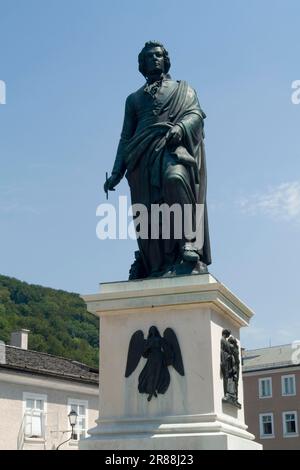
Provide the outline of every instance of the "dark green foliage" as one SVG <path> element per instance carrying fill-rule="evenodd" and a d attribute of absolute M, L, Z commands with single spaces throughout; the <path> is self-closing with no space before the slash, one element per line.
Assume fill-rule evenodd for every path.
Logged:
<path fill-rule="evenodd" d="M 0 275 L 0 340 L 9 343 L 11 332 L 17 329 L 26 328 L 30 330 L 29 341 L 29 349 L 69 358 L 98 368 L 98 319 L 87 312 L 84 301 L 76 294 L 35 285 L 30 285 L 13 278 Z"/>

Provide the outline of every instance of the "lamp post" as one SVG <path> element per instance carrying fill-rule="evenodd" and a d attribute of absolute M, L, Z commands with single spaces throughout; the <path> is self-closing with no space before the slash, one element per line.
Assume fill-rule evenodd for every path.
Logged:
<path fill-rule="evenodd" d="M 74 439 L 74 428 L 76 424 L 78 415 L 77 415 L 76 411 L 72 410 L 71 410 L 68 416 L 71 427 L 71 435 L 70 439 Z"/>
<path fill-rule="evenodd" d="M 73 410 L 72 409 L 68 415 L 69 421 L 71 428 L 71 434 L 70 438 L 64 441 L 57 446 L 56 450 L 60 450 L 59 449 L 62 445 L 66 443 L 72 439 L 74 439 L 74 428 L 76 424 L 78 415 L 77 415 L 76 411 Z"/>

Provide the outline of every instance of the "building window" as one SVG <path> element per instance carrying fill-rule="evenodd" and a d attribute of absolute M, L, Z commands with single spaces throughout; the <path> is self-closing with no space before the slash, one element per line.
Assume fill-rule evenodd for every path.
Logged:
<path fill-rule="evenodd" d="M 259 397 L 262 398 L 268 398 L 272 397 L 272 380 L 269 376 L 269 378 L 263 378 L 259 379 Z"/>
<path fill-rule="evenodd" d="M 73 410 L 77 413 L 77 421 L 76 425 L 74 429 L 74 436 L 75 440 L 80 440 L 81 438 L 85 438 L 87 434 L 88 418 L 88 401 L 79 400 L 75 399 L 69 399 L 68 402 L 68 413 Z"/>
<path fill-rule="evenodd" d="M 295 375 L 284 375 L 286 376 L 282 376 L 281 380 L 282 384 L 282 395 L 285 396 L 292 396 L 296 395 L 296 388 L 295 379 Z"/>
<path fill-rule="evenodd" d="M 260 437 L 263 438 L 274 438 L 274 424 L 273 413 L 269 413 L 267 414 L 261 414 L 259 415 L 260 427 Z"/>
<path fill-rule="evenodd" d="M 283 415 L 283 431 L 284 437 L 293 437 L 298 436 L 298 431 L 297 414 L 294 410 L 290 412 L 284 412 Z"/>
<path fill-rule="evenodd" d="M 45 421 L 47 400 L 47 396 L 24 392 L 23 395 L 23 406 L 24 414 L 23 421 L 24 433 L 25 437 L 30 438 L 43 438 L 45 434 Z"/>

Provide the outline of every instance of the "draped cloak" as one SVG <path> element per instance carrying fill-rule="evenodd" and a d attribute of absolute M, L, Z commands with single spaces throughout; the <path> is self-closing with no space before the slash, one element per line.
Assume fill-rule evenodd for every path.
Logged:
<path fill-rule="evenodd" d="M 121 179 L 125 172 L 131 191 L 132 204 L 144 204 L 149 211 L 152 204 L 163 203 L 163 174 L 165 170 L 164 162 L 169 151 L 166 145 L 166 134 L 174 125 L 179 125 L 184 133 L 179 147 L 171 153 L 175 162 L 184 165 L 188 172 L 189 181 L 182 181 L 188 193 L 191 204 L 204 204 L 204 233 L 202 239 L 203 246 L 197 248 L 202 261 L 207 265 L 211 264 L 211 260 L 206 201 L 207 179 L 204 142 L 203 121 L 206 116 L 200 107 L 196 93 L 185 81 L 175 82 L 166 80 L 162 89 L 159 99 L 154 99 L 146 94 L 143 88 L 128 97 L 126 103 L 124 125 L 112 174 Z M 140 253 L 147 269 L 151 271 L 147 257 L 147 243 L 138 239 Z"/>

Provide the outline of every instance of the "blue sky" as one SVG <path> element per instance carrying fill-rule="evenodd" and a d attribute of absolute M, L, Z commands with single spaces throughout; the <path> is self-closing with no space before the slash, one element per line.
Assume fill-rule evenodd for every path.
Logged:
<path fill-rule="evenodd" d="M 299 239 L 300 229 L 300 155 L 299 142 L 300 105 L 291 104 L 292 82 L 300 79 L 299 60 L 299 28 L 300 4 L 298 0 L 215 0 L 211 1 L 193 0 L 167 2 L 134 0 L 0 0 L 0 80 L 5 81 L 7 89 L 6 105 L 0 105 L 0 272 L 33 283 L 84 293 L 97 292 L 99 282 L 126 279 L 136 245 L 133 240 L 101 241 L 96 238 L 96 207 L 106 200 L 102 188 L 106 172 L 112 168 L 121 128 L 126 96 L 143 84 L 143 77 L 137 72 L 137 55 L 146 40 L 155 39 L 162 41 L 169 51 L 172 63 L 171 73 L 174 78 L 187 80 L 196 90 L 206 115 L 206 144 L 208 164 L 208 202 L 213 261 L 210 271 L 256 312 L 250 328 L 242 332 L 245 347 L 261 347 L 300 339 Z M 125 180 L 110 197 L 112 204 L 121 195 L 129 194 Z"/>

